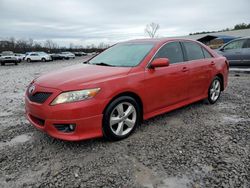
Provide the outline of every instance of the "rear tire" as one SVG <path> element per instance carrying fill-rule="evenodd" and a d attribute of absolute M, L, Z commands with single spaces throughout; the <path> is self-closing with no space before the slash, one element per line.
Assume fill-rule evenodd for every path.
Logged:
<path fill-rule="evenodd" d="M 18 65 L 18 62 L 15 62 L 15 65 Z"/>
<path fill-rule="evenodd" d="M 133 133 L 137 126 L 139 126 L 141 122 L 141 110 L 139 105 L 135 99 L 131 97 L 127 96 L 121 96 L 110 103 L 106 109 L 103 116 L 103 131 L 104 137 L 112 141 L 116 141 L 127 138 L 127 137 Z"/>
<path fill-rule="evenodd" d="M 5 66 L 5 63 L 3 62 L 1 62 L 1 66 Z"/>
<path fill-rule="evenodd" d="M 222 87 L 222 82 L 221 80 L 217 75 L 213 80 L 208 90 L 208 96 L 207 100 L 209 104 L 213 104 L 216 103 L 216 102 L 219 98 L 221 93 Z"/>

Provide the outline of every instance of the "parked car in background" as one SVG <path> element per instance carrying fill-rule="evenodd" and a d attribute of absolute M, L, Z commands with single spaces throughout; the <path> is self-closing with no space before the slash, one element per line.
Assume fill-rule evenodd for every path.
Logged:
<path fill-rule="evenodd" d="M 54 60 L 62 60 L 63 59 L 63 55 L 62 57 L 61 55 L 57 53 L 52 53 L 54 54 L 50 54 L 50 55 L 53 61 Z"/>
<path fill-rule="evenodd" d="M 88 55 L 84 52 L 74 52 L 75 56 L 85 56 Z"/>
<path fill-rule="evenodd" d="M 68 59 L 66 60 L 71 59 L 75 59 L 75 54 L 74 54 L 70 52 L 62 52 L 58 54 L 64 59 Z"/>
<path fill-rule="evenodd" d="M 224 56 L 228 59 L 230 66 L 250 66 L 250 37 L 245 37 L 247 38 L 242 38 L 233 40 L 227 43 L 217 50 L 217 52 Z"/>
<path fill-rule="evenodd" d="M 229 66 L 225 57 L 221 56 L 206 46 L 196 41 L 180 39 L 145 39 L 143 40 L 135 40 L 116 44 L 83 64 L 79 64 L 49 73 L 37 78 L 30 83 L 26 91 L 25 98 L 25 106 L 27 119 L 38 129 L 43 131 L 56 138 L 73 141 L 105 136 L 107 138 L 111 140 L 119 140 L 128 137 L 142 121 L 152 117 L 189 104 L 204 99 L 213 105 L 219 98 L 222 91 L 227 87 Z"/>
<path fill-rule="evenodd" d="M 26 55 L 24 60 L 28 62 L 37 61 L 43 61 L 41 62 L 51 61 L 52 59 L 50 55 L 44 52 L 28 52 L 30 53 L 26 53 L 28 54 Z"/>
<path fill-rule="evenodd" d="M 11 51 L 3 51 L 1 54 L 0 61 L 2 66 L 6 64 L 7 63 L 15 63 L 13 64 L 18 65 L 18 62 L 20 62 L 19 58 L 15 56 L 15 54 Z"/>
<path fill-rule="evenodd" d="M 19 62 L 23 61 L 26 55 L 25 54 L 15 53 L 15 56 L 18 58 Z"/>

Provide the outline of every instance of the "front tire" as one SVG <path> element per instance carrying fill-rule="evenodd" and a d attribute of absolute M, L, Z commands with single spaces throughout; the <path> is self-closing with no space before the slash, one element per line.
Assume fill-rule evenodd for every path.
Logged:
<path fill-rule="evenodd" d="M 30 57 L 29 59 L 28 57 L 27 62 L 30 63 L 31 61 Z"/>
<path fill-rule="evenodd" d="M 46 59 L 44 58 L 40 59 L 43 61 L 41 62 L 46 62 Z"/>
<path fill-rule="evenodd" d="M 208 102 L 211 104 L 217 103 L 216 102 L 219 98 L 221 93 L 222 87 L 222 82 L 221 80 L 217 75 L 213 80 L 209 88 L 208 93 Z"/>
<path fill-rule="evenodd" d="M 135 129 L 141 122 L 140 123 L 141 117 L 141 110 L 139 105 L 135 99 L 131 97 L 127 96 L 123 96 L 116 99 L 110 103 L 104 113 L 103 120 L 103 133 L 106 138 L 110 140 L 115 141 L 120 140 L 126 138 L 130 135 L 132 134 Z"/>

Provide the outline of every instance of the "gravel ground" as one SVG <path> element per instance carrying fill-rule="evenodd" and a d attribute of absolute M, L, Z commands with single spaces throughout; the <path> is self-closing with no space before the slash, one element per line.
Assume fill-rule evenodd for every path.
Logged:
<path fill-rule="evenodd" d="M 78 142 L 66 142 L 54 139 L 32 127 L 24 117 L 24 90 L 31 80 L 44 72 L 82 62 L 80 58 L 70 61 L 61 61 L 42 63 L 22 63 L 18 66 L 10 66 L 0 67 L 0 163 L 0 187 L 125 187 L 169 187 L 173 188 L 192 187 L 197 188 L 202 187 L 242 187 L 246 188 L 250 187 L 250 157 L 249 153 L 250 135 L 250 113 L 249 109 L 250 101 L 250 74 L 238 73 L 230 73 L 229 86 L 215 105 L 207 105 L 202 101 L 146 121 L 139 127 L 135 133 L 125 140 L 117 142 L 109 142 L 103 139 L 96 139 Z"/>

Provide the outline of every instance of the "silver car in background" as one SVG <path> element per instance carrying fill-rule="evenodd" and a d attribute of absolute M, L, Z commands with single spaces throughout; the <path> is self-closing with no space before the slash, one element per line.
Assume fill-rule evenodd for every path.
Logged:
<path fill-rule="evenodd" d="M 18 62 L 20 62 L 19 58 L 15 56 L 15 54 L 11 51 L 3 51 L 0 55 L 0 60 L 1 66 L 3 66 L 7 63 L 15 63 L 13 64 L 18 65 Z"/>

